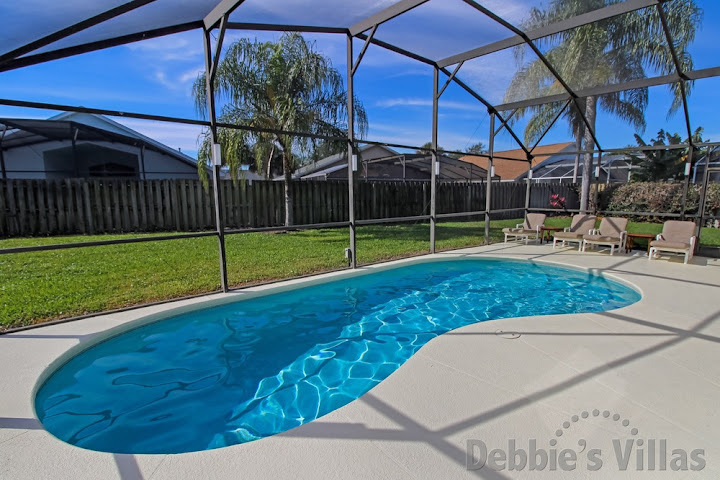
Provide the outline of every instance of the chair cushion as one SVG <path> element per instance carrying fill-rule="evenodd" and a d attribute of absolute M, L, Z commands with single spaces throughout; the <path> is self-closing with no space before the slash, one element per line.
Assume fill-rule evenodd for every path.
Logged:
<path fill-rule="evenodd" d="M 618 237 L 609 236 L 601 235 L 586 235 L 582 238 L 589 242 L 596 243 L 619 244 L 622 240 Z"/>
<path fill-rule="evenodd" d="M 664 223 L 662 234 L 664 240 L 673 243 L 688 243 L 691 237 L 694 236 L 696 227 L 695 223 L 691 221 L 685 221 L 669 220 Z"/>
<path fill-rule="evenodd" d="M 572 223 L 570 228 L 570 232 L 578 232 L 584 234 L 595 228 L 596 218 L 597 217 L 584 214 L 573 215 Z"/>
<path fill-rule="evenodd" d="M 650 243 L 650 247 L 655 247 L 659 249 L 663 249 L 665 248 L 669 249 L 684 250 L 690 249 L 691 247 L 690 243 L 677 242 L 673 242 L 661 240 L 655 240 Z"/>
<path fill-rule="evenodd" d="M 543 226 L 546 218 L 546 214 L 534 213 L 528 213 L 523 226 L 523 227 L 527 229 L 534 229 L 539 226 Z"/>
<path fill-rule="evenodd" d="M 626 231 L 628 222 L 628 219 L 620 217 L 604 217 L 601 222 L 599 229 L 601 235 L 606 236 L 618 238 L 621 232 Z"/>
<path fill-rule="evenodd" d="M 583 238 L 583 234 L 574 232 L 556 232 L 553 234 L 555 239 L 559 239 L 572 240 L 580 240 Z"/>
<path fill-rule="evenodd" d="M 503 233 L 507 233 L 526 234 L 534 234 L 538 232 L 535 230 L 526 229 L 522 228 L 503 228 Z"/>

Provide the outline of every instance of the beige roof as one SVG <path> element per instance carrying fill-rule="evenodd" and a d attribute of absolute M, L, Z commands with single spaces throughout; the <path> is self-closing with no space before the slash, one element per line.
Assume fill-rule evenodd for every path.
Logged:
<path fill-rule="evenodd" d="M 494 159 L 495 175 L 500 177 L 501 180 L 513 180 L 528 171 L 528 163 L 508 160 Z M 559 152 L 573 144 L 572 142 L 561 143 L 541 146 L 536 147 L 533 153 L 534 157 L 532 161 L 533 167 L 548 159 L 550 155 Z M 494 152 L 498 156 L 523 160 L 527 158 L 525 152 L 520 149 L 515 150 L 501 151 Z M 485 157 L 470 155 L 459 158 L 464 161 L 469 162 L 488 170 L 488 159 Z"/>

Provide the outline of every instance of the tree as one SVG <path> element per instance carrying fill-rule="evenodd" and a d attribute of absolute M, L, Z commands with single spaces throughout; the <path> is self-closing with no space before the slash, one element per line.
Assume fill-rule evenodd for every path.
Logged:
<path fill-rule="evenodd" d="M 347 138 L 347 97 L 342 76 L 332 65 L 330 59 L 315 51 L 315 43 L 308 43 L 299 33 L 286 33 L 276 42 L 263 42 L 241 39 L 231 45 L 219 63 L 214 87 L 221 105 L 218 122 L 274 130 L 270 133 L 224 128 L 218 129 L 218 140 L 222 147 L 223 158 L 233 178 L 237 178 L 241 165 L 255 161 L 258 171 L 268 175 L 273 158 L 281 157 L 285 188 L 285 225 L 293 225 L 293 201 L 291 188 L 292 174 L 297 165 L 298 153 L 306 153 L 318 144 L 310 138 L 276 131 L 290 131 L 343 138 Z M 198 155 L 200 176 L 206 179 L 205 165 L 210 161 L 212 140 L 210 131 L 202 134 Z M 203 72 L 193 84 L 193 93 L 196 107 L 201 114 L 206 114 L 206 80 Z M 362 138 L 367 132 L 367 114 L 358 99 L 353 99 L 358 136 Z M 342 140 L 334 143 L 346 145 Z"/>
<path fill-rule="evenodd" d="M 418 154 L 429 155 L 432 151 L 432 142 L 427 142 L 423 145 L 418 149 L 414 152 Z M 445 151 L 442 147 L 438 145 L 437 153 L 446 157 L 453 158 L 458 158 L 462 155 L 455 153 L 449 153 Z"/>
<path fill-rule="evenodd" d="M 468 153 L 477 155 L 489 153 L 487 148 L 483 142 L 478 142 L 470 147 L 468 150 Z"/>
<path fill-rule="evenodd" d="M 684 174 L 684 166 L 687 159 L 687 153 L 684 149 L 646 150 L 642 155 L 630 154 L 632 161 L 638 168 L 632 170 L 631 179 L 635 181 L 655 182 L 669 180 L 681 180 Z M 684 141 L 679 133 L 671 134 L 661 129 L 655 138 L 651 139 L 649 145 L 639 135 L 635 134 L 636 142 L 639 147 L 677 145 Z M 702 135 L 704 128 L 700 127 L 694 132 L 692 140 L 695 144 L 703 142 Z M 698 149 L 694 155 L 691 163 L 695 163 L 702 153 Z"/>
<path fill-rule="evenodd" d="M 564 80 L 576 91 L 595 86 L 621 83 L 646 77 L 646 68 L 666 75 L 676 71 L 657 10 L 651 7 L 596 22 L 536 40 L 540 49 L 546 48 L 545 56 Z M 633 125 L 640 132 L 644 131 L 645 125 L 644 111 L 648 103 L 648 89 L 643 88 L 597 96 L 578 98 L 577 107 L 566 109 L 563 115 L 567 121 L 579 152 L 584 143 L 584 150 L 592 150 L 594 146 L 592 134 L 595 129 L 598 107 Z M 518 49 L 515 54 L 522 66 L 511 82 L 505 97 L 507 102 L 565 93 L 562 86 L 539 58 L 524 65 L 524 49 Z M 687 50 L 702 19 L 702 11 L 693 0 L 677 0 L 662 3 L 682 68 L 687 71 L 692 69 L 692 60 Z M 535 29 L 616 3 L 614 0 L 551 0 L 545 10 L 533 8 L 524 29 Z M 525 132 L 525 143 L 532 143 L 540 137 L 563 107 L 563 101 L 525 108 L 520 113 L 531 113 Z M 584 154 L 580 209 L 587 210 L 592 168 L 592 154 L 588 153 Z M 682 99 L 679 83 L 669 85 L 675 97 L 668 114 L 672 114 L 680 107 Z M 584 114 L 592 131 L 587 129 L 579 112 Z M 685 84 L 688 92 L 691 84 Z"/>
<path fill-rule="evenodd" d="M 432 142 L 430 141 L 425 143 L 418 149 L 416 151 L 417 154 L 429 154 L 432 152 L 433 146 Z M 442 147 L 438 145 L 438 154 L 442 153 L 443 149 Z"/>

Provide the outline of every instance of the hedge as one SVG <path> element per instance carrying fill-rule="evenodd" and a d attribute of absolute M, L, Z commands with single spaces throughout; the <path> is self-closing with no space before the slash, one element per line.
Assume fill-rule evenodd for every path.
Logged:
<path fill-rule="evenodd" d="M 634 182 L 632 183 L 609 186 L 598 194 L 598 204 L 600 210 L 617 211 L 628 211 L 662 213 L 682 213 L 683 184 L 667 182 Z M 720 183 L 709 184 L 706 200 L 706 215 L 716 216 L 720 214 Z M 695 185 L 689 185 L 685 214 L 697 214 L 702 187 Z M 654 216 L 637 216 L 642 219 L 652 219 Z"/>

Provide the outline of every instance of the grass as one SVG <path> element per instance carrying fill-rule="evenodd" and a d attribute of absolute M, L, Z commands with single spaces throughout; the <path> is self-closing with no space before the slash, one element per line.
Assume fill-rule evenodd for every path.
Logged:
<path fill-rule="evenodd" d="M 149 302 L 219 290 L 217 240 L 213 237 L 50 251 L 0 255 L 0 330 L 55 319 L 102 311 Z M 349 244 L 348 230 L 344 228 L 283 233 L 258 233 L 227 236 L 226 246 L 229 283 L 236 287 L 336 269 L 345 268 L 344 250 Z M 364 226 L 357 229 L 358 262 L 362 264 L 426 253 L 429 247 L 429 224 Z M 482 244 L 484 222 L 452 222 L 437 224 L 437 250 L 446 250 Z M 145 235 L 104 235 L 94 236 L 8 239 L 0 241 L 0 248 L 149 236 Z M 502 241 L 501 229 L 520 222 L 514 219 L 491 222 L 491 242 Z M 660 233 L 661 224 L 630 223 L 629 232 Z M 720 245 L 720 229 L 703 229 L 703 244 Z M 553 226 L 568 226 L 570 218 L 548 218 L 546 224 Z M 640 240 L 638 248 L 644 248 Z"/>

